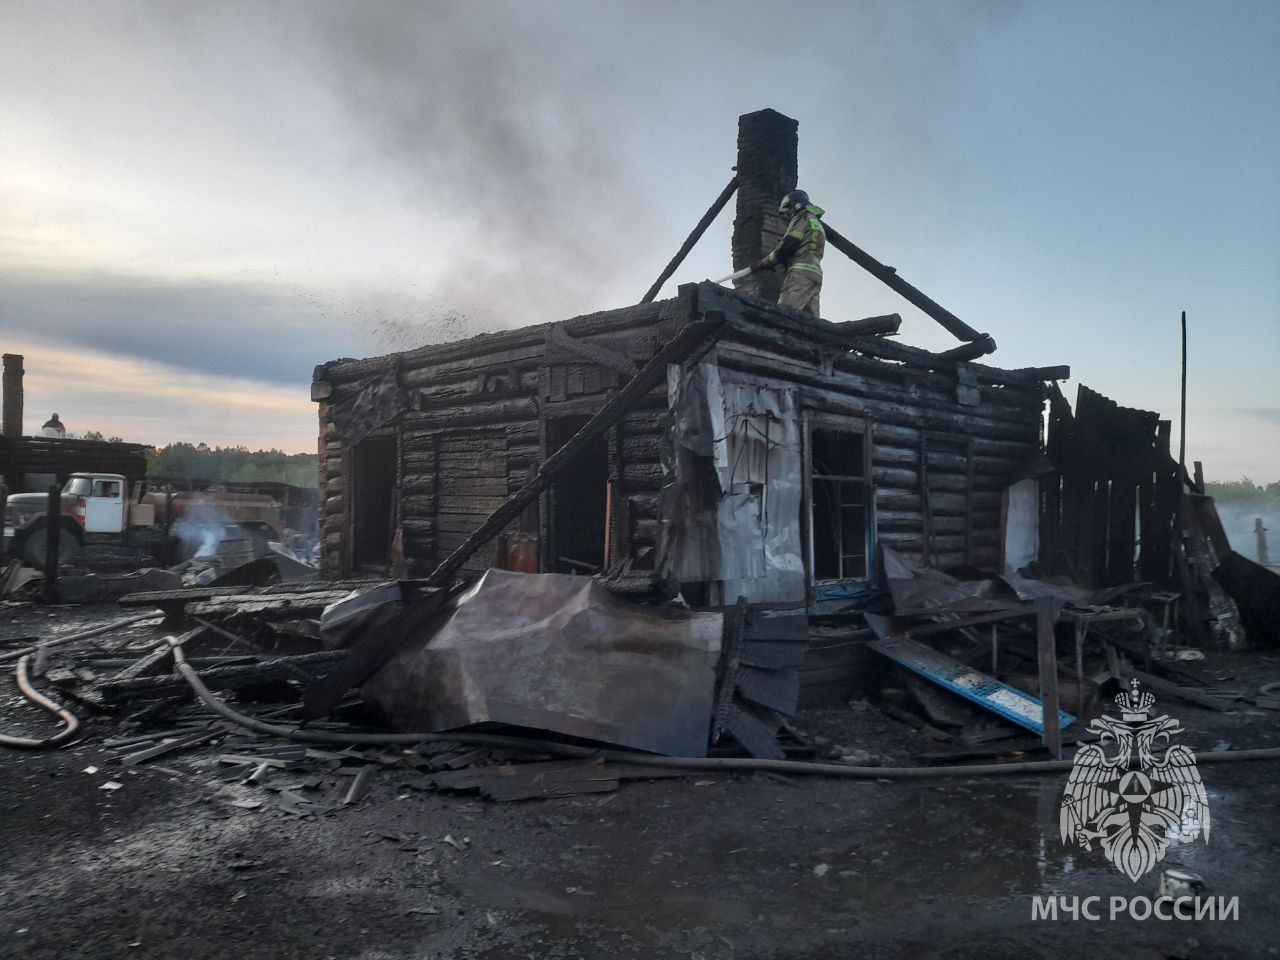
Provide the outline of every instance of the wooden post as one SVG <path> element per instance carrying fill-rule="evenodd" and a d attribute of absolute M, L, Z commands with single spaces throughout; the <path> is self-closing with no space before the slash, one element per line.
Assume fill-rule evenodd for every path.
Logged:
<path fill-rule="evenodd" d="M 1061 732 L 1059 724 L 1059 700 L 1053 601 L 1049 599 L 1037 601 L 1037 627 L 1039 682 L 1042 708 L 1043 742 L 1053 759 L 1061 759 Z"/>
<path fill-rule="evenodd" d="M 1268 546 L 1266 534 L 1267 530 L 1264 526 L 1262 518 L 1255 518 L 1255 529 L 1257 559 L 1259 564 L 1266 565 L 1270 563 Z"/>
<path fill-rule="evenodd" d="M 614 530 L 615 488 L 618 481 L 617 476 L 610 476 L 606 483 L 606 492 L 605 515 L 603 543 L 603 554 L 602 572 L 608 571 L 612 560 L 611 551 Z"/>
<path fill-rule="evenodd" d="M 1088 624 L 1084 621 L 1077 621 L 1074 626 L 1075 652 L 1075 661 L 1077 676 L 1077 692 L 1076 711 L 1077 715 L 1084 715 L 1084 685 L 1085 681 L 1084 668 L 1084 641 Z"/>
<path fill-rule="evenodd" d="M 165 488 L 163 532 L 164 540 L 162 548 L 163 563 L 169 567 L 173 562 L 171 538 L 172 512 L 172 485 L 166 482 Z"/>
<path fill-rule="evenodd" d="M 1181 383 L 1180 406 L 1179 482 L 1180 499 L 1182 486 L 1186 476 L 1185 463 L 1186 429 L 1186 387 L 1187 365 L 1187 336 L 1186 311 L 1182 311 L 1181 316 Z M 1181 511 L 1179 511 L 1179 524 L 1181 528 Z"/>
<path fill-rule="evenodd" d="M 1204 628 L 1204 622 L 1199 616 L 1198 601 L 1194 594 L 1195 586 L 1190 575 L 1188 559 L 1185 552 L 1184 519 L 1185 486 L 1187 477 L 1185 464 L 1187 341 L 1186 314 L 1185 309 L 1181 314 L 1181 367 L 1179 460 L 1176 493 L 1175 527 L 1173 533 L 1173 551 L 1185 600 L 1184 611 L 1193 635 L 1201 646 L 1207 645 L 1208 633 Z"/>
<path fill-rule="evenodd" d="M 1205 487 L 1202 462 L 1197 460 L 1193 462 L 1193 474 L 1195 487 L 1198 493 L 1204 494 Z"/>
<path fill-rule="evenodd" d="M 58 587 L 61 524 L 61 488 L 55 484 L 49 487 L 46 511 L 46 552 L 44 566 L 44 589 L 46 602 L 52 604 L 59 602 Z"/>

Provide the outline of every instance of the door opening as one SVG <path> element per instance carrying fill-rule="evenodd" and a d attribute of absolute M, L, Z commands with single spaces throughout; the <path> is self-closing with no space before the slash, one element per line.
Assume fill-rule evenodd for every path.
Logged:
<path fill-rule="evenodd" d="M 552 486 L 550 492 L 550 567 L 553 572 L 591 574 L 601 571 L 605 562 L 605 544 L 607 533 L 607 493 L 609 474 L 608 437 L 600 436 L 590 444 Z M 547 456 L 561 448 L 590 418 L 583 416 L 551 418 L 547 424 Z"/>
<path fill-rule="evenodd" d="M 352 493 L 352 571 L 389 568 L 393 533 L 397 467 L 397 439 L 393 436 L 366 438 L 352 449 L 353 488 Z"/>

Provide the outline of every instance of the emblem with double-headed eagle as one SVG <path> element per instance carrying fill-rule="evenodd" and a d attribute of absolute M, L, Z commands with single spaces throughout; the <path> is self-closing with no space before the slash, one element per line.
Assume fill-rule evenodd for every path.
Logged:
<path fill-rule="evenodd" d="M 1092 720 L 1088 731 L 1100 734 L 1100 742 L 1082 746 L 1076 754 L 1061 803 L 1060 832 L 1062 842 L 1090 850 L 1095 840 L 1117 868 L 1135 882 L 1162 860 L 1171 841 L 1191 842 L 1201 835 L 1209 842 L 1210 816 L 1206 794 L 1191 749 L 1181 744 L 1169 746 L 1160 760 L 1155 756 L 1156 742 L 1183 732 L 1178 721 L 1167 716 L 1151 717 L 1154 695 L 1139 691 L 1137 680 L 1114 700 L 1121 710 L 1120 718 L 1107 715 Z M 1113 741 L 1118 749 L 1109 757 L 1103 747 Z"/>

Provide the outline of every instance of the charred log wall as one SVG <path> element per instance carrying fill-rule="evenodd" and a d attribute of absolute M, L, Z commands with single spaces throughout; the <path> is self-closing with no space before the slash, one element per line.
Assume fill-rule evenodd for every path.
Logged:
<path fill-rule="evenodd" d="M 871 434 L 870 461 L 877 541 L 939 567 L 967 564 L 989 569 L 999 568 L 1002 500 L 1004 492 L 1040 445 L 1044 385 L 1037 381 L 982 384 L 970 365 L 951 365 L 951 369 L 927 370 L 872 359 L 793 335 L 779 317 L 748 309 L 744 319 L 716 348 L 721 375 L 735 371 L 771 385 L 795 387 L 804 411 L 842 415 L 866 420 Z"/>
<path fill-rule="evenodd" d="M 1179 503 L 1178 469 L 1169 452 L 1170 425 L 1153 412 L 1121 407 L 1106 397 L 1080 385 L 1075 414 L 1056 386 L 1050 392 L 1050 412 L 1046 451 L 1057 473 L 1042 485 L 1040 562 L 1047 572 L 1069 576 L 1086 587 L 1115 586 L 1139 580 L 1173 583 L 1173 546 Z"/>
<path fill-rule="evenodd" d="M 503 333 L 371 360 L 339 361 L 317 369 L 312 396 L 319 401 L 322 571 L 328 578 L 351 574 L 350 547 L 353 446 L 340 428 L 335 409 L 396 364 L 404 401 L 402 413 L 377 431 L 398 437 L 397 523 L 409 574 L 425 574 L 464 541 L 508 495 L 515 493 L 548 454 L 547 421 L 593 413 L 610 391 L 619 388 L 678 328 L 689 306 L 674 299 Z M 611 556 L 616 559 L 654 541 L 659 468 L 658 445 L 666 403 L 665 390 L 655 390 L 627 414 L 609 436 L 609 466 L 614 495 L 610 523 Z M 532 510 L 508 529 L 537 538 L 544 570 L 548 568 L 545 497 L 542 510 Z M 463 572 L 479 572 L 494 562 L 497 540 L 474 557 Z"/>
<path fill-rule="evenodd" d="M 993 569 L 999 565 L 1002 494 L 1027 459 L 1039 449 L 1043 385 L 1037 378 L 1003 375 L 977 364 L 933 363 L 927 352 L 892 347 L 919 362 L 916 366 L 863 356 L 831 332 L 835 325 L 799 320 L 761 302 L 704 285 L 682 287 L 678 298 L 406 353 L 395 358 L 406 406 L 396 419 L 380 428 L 398 437 L 397 518 L 409 573 L 424 574 L 461 542 L 554 451 L 548 441 L 548 422 L 589 415 L 686 323 L 710 309 L 733 312 L 734 322 L 713 355 L 724 373 L 797 390 L 804 409 L 866 419 L 870 425 L 876 528 L 879 540 L 941 567 L 966 563 Z M 658 541 L 663 470 L 660 449 L 667 422 L 666 386 L 656 388 L 630 409 L 608 436 L 610 492 L 609 558 L 631 560 L 636 569 L 652 568 Z M 313 394 L 320 402 L 320 455 L 322 567 L 326 577 L 349 575 L 351 445 L 341 434 L 333 409 L 391 368 L 393 357 L 336 362 L 318 369 Z M 541 569 L 553 569 L 545 495 L 542 505 L 508 527 L 537 538 Z M 469 570 L 480 571 L 494 560 L 496 543 L 473 559 Z"/>

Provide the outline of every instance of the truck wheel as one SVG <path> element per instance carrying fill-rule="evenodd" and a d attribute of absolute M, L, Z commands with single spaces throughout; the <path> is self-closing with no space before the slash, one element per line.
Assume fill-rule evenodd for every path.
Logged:
<path fill-rule="evenodd" d="M 31 532 L 27 537 L 23 552 L 24 561 L 39 568 L 43 568 L 46 559 L 48 542 L 47 530 L 43 528 Z M 59 538 L 58 551 L 60 564 L 69 564 L 77 554 L 79 545 L 75 537 L 62 530 Z"/>

